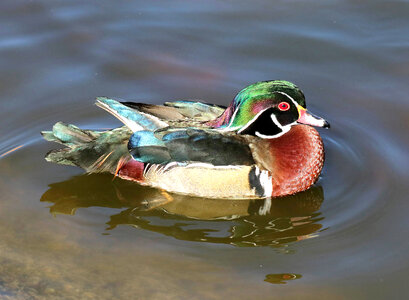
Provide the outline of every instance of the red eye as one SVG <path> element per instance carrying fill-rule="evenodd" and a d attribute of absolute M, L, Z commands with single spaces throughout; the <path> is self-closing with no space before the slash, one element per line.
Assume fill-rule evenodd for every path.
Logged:
<path fill-rule="evenodd" d="M 285 111 L 289 110 L 290 106 L 287 102 L 283 102 L 279 103 L 278 107 L 281 111 Z"/>

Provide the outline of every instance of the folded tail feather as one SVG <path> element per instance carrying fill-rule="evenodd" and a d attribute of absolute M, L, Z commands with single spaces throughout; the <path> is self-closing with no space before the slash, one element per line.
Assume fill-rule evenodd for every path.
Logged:
<path fill-rule="evenodd" d="M 46 160 L 55 163 L 75 166 L 79 166 L 89 172 L 113 172 L 117 167 L 118 163 L 131 159 L 127 146 L 129 139 L 133 132 L 142 132 L 137 135 L 139 140 L 142 136 L 144 141 L 148 138 L 154 140 L 154 132 L 168 127 L 168 124 L 158 116 L 138 110 L 138 106 L 133 107 L 127 103 L 123 104 L 116 100 L 98 96 L 96 104 L 116 117 L 127 126 L 103 132 L 88 130 L 83 130 L 73 125 L 59 122 L 54 125 L 52 131 L 45 131 L 41 133 L 46 140 L 64 145 L 66 148 L 54 150 L 50 151 L 46 156 Z M 169 102 L 162 106 L 164 112 L 169 112 L 169 109 L 176 109 L 172 113 L 177 113 L 177 117 L 183 116 L 198 117 L 198 114 L 207 119 L 216 117 L 223 112 L 223 108 L 198 102 L 188 101 L 178 101 L 176 102 Z M 170 160 L 166 149 L 162 143 L 157 140 L 152 144 L 149 143 L 138 149 L 131 147 L 133 153 L 136 157 L 135 152 L 146 150 L 153 151 L 155 155 L 146 153 L 141 157 L 141 161 L 158 161 L 158 163 Z M 157 111 L 157 106 L 151 108 Z M 146 106 L 142 110 L 147 110 Z"/>
<path fill-rule="evenodd" d="M 185 119 L 186 116 L 179 112 L 177 108 L 162 105 L 148 104 L 144 103 L 126 102 L 120 102 L 124 105 L 131 108 L 136 110 L 147 114 L 152 115 L 164 121 L 169 121 L 180 120 Z"/>
<path fill-rule="evenodd" d="M 123 162 L 131 158 L 128 151 L 127 146 L 128 140 L 132 133 L 128 128 L 124 127 L 119 128 L 102 132 L 89 130 L 83 130 L 73 125 L 60 122 L 53 126 L 53 130 L 41 132 L 43 136 L 46 140 L 60 143 L 67 148 L 52 150 L 46 155 L 45 159 L 50 162 L 61 164 L 81 167 L 90 173 L 103 172 L 114 172 L 119 162 Z"/>
<path fill-rule="evenodd" d="M 83 144 L 91 141 L 98 137 L 100 133 L 95 131 L 87 130 L 83 130 L 74 125 L 61 122 L 57 122 L 53 127 L 52 131 L 46 131 L 40 132 L 46 140 L 59 143 L 61 144 L 70 146 Z"/>
<path fill-rule="evenodd" d="M 128 107 L 147 114 L 155 116 L 162 120 L 171 120 L 169 121 L 177 120 L 181 120 L 186 118 L 193 119 L 197 121 L 208 121 L 213 120 L 220 116 L 224 112 L 225 108 L 221 106 L 214 105 L 196 101 L 175 101 L 173 102 L 167 102 L 163 105 L 158 105 L 141 103 L 129 102 L 120 102 L 124 105 Z"/>

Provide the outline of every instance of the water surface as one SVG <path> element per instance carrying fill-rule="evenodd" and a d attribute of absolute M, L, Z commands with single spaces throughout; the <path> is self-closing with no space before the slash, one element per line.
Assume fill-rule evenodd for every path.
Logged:
<path fill-rule="evenodd" d="M 406 282 L 409 275 L 408 211 L 409 81 L 409 2 L 405 1 L 229 1 L 157 1 L 153 2 L 107 1 L 4 1 L 0 5 L 0 226 L 0 299 L 133 299 L 220 299 L 227 298 L 282 299 L 380 299 L 402 297 L 409 294 Z M 284 79 L 297 83 L 306 93 L 308 109 L 331 122 L 331 130 L 320 130 L 326 149 L 326 162 L 321 178 L 312 189 L 294 196 L 264 201 L 223 201 L 177 196 L 169 204 L 161 192 L 104 175 L 84 175 L 80 169 L 49 164 L 43 160 L 45 153 L 56 146 L 42 140 L 39 131 L 49 129 L 57 121 L 69 122 L 85 128 L 112 128 L 121 124 L 92 104 L 96 96 L 109 96 L 149 103 L 196 98 L 226 106 L 240 89 L 253 82 L 269 79 Z"/>

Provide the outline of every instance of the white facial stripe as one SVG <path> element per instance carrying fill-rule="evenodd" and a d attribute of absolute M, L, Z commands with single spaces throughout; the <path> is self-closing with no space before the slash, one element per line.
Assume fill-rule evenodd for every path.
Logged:
<path fill-rule="evenodd" d="M 274 114 L 270 114 L 272 115 L 270 116 L 274 124 L 281 129 L 281 132 L 275 135 L 264 135 L 257 131 L 256 130 L 255 135 L 261 138 L 268 139 L 277 138 L 283 135 L 288 132 L 291 128 L 291 126 L 297 123 L 296 121 L 290 124 L 283 126 L 279 123 L 275 115 Z"/>
<path fill-rule="evenodd" d="M 277 92 L 275 93 L 279 93 L 287 97 L 288 98 L 293 102 L 296 107 L 298 106 L 296 105 L 299 105 L 292 97 L 287 94 L 283 92 Z"/>
<path fill-rule="evenodd" d="M 279 123 L 275 115 L 274 114 L 270 114 L 272 115 L 270 116 L 274 124 L 281 129 L 281 132 L 275 135 L 264 135 L 257 131 L 255 132 L 256 136 L 261 137 L 259 138 L 269 139 L 276 138 L 281 136 L 288 132 L 291 128 L 291 126 L 295 124 L 296 122 L 283 126 Z"/>
<path fill-rule="evenodd" d="M 274 124 L 282 130 L 281 132 L 275 135 L 264 135 L 257 131 L 256 130 L 255 135 L 261 138 L 268 139 L 276 138 L 281 136 L 288 132 L 291 128 L 291 126 L 297 123 L 296 121 L 290 124 L 283 126 L 279 123 L 275 115 L 271 113 L 271 118 Z M 264 110 L 260 111 L 251 121 L 246 124 L 246 126 L 239 130 L 238 133 L 240 133 L 247 128 L 265 111 L 272 107 L 269 107 Z"/>
<path fill-rule="evenodd" d="M 231 120 L 228 126 L 227 127 L 227 128 L 231 128 L 229 127 L 231 126 L 238 111 L 240 107 L 240 104 L 235 110 L 231 118 Z"/>
<path fill-rule="evenodd" d="M 270 117 L 275 125 L 281 129 L 283 129 L 283 126 L 278 122 L 277 117 L 273 114 L 271 114 Z"/>
<path fill-rule="evenodd" d="M 283 135 L 289 131 L 291 127 L 287 125 L 287 126 L 285 126 L 283 131 L 275 135 L 266 135 L 262 134 L 257 131 L 256 130 L 255 135 L 261 138 L 266 139 L 270 139 L 277 138 Z M 288 126 L 288 128 L 286 127 Z"/>
<path fill-rule="evenodd" d="M 268 109 L 272 107 L 269 107 L 261 111 L 254 117 L 242 128 L 237 132 L 240 133 L 244 130 L 248 128 L 251 124 L 255 122 L 260 115 Z"/>

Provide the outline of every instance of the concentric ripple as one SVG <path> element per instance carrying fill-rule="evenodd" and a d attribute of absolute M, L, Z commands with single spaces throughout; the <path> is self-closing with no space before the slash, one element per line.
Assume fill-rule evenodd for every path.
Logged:
<path fill-rule="evenodd" d="M 78 208 L 105 207 L 113 209 L 111 215 L 106 211 L 98 218 L 102 224 L 107 222 L 108 226 L 105 230 L 112 230 L 120 225 L 129 225 L 145 230 L 157 232 L 178 239 L 200 242 L 215 243 L 224 243 L 240 246 L 271 246 L 280 247 L 289 243 L 319 236 L 322 230 L 327 229 L 327 236 L 359 225 L 382 207 L 393 171 L 376 147 L 370 135 L 362 132 L 360 127 L 344 127 L 349 136 L 336 129 L 322 132 L 326 151 L 325 167 L 319 182 L 311 189 L 293 196 L 267 200 L 248 201 L 216 200 L 172 195 L 173 201 L 169 203 L 168 198 L 156 190 L 139 186 L 119 179 L 112 180 L 112 175 L 81 175 L 58 182 L 49 182 L 49 188 L 40 199 L 51 204 L 50 213 L 74 214 Z M 12 141 L 2 142 L 3 160 L 18 161 L 30 165 L 35 160 L 42 159 L 41 149 L 54 147 L 42 140 L 39 136 L 30 139 L 28 133 L 20 133 Z M 62 172 L 74 169 L 61 166 L 51 166 Z M 36 156 L 26 156 L 25 153 L 36 153 Z M 19 141 L 25 140 L 25 144 L 17 146 Z M 95 124 L 87 127 L 95 128 L 99 126 Z M 79 217 L 73 216 L 72 223 Z M 27 179 L 34 174 L 27 173 Z M 353 139 L 359 136 L 359 142 Z M 95 210 L 91 217 L 95 218 Z M 81 218 L 87 218 L 85 213 Z M 382 173 L 377 172 L 381 167 Z M 79 174 L 79 170 L 74 171 Z"/>

